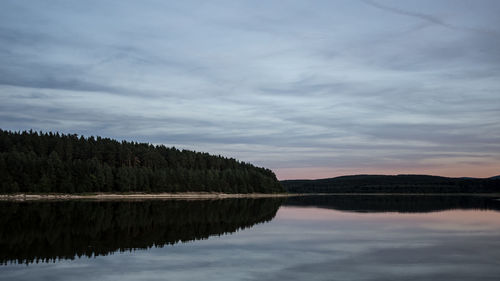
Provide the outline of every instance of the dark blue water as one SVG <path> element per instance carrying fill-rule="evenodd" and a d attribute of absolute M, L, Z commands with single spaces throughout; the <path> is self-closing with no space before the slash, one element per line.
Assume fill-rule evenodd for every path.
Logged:
<path fill-rule="evenodd" d="M 294 199 L 284 202 L 277 199 L 197 201 L 111 202 L 2 203 L 1 236 L 1 255 L 4 265 L 0 265 L 0 280 L 282 280 L 500 280 L 500 221 L 499 202 L 489 198 L 445 197 L 344 197 Z"/>

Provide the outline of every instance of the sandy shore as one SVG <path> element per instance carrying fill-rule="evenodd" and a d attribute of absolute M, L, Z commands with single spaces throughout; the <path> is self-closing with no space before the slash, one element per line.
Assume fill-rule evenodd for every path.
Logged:
<path fill-rule="evenodd" d="M 0 200 L 7 201 L 23 201 L 46 200 L 79 200 L 83 199 L 96 200 L 116 200 L 139 199 L 190 199 L 194 200 L 213 199 L 238 198 L 259 198 L 282 197 L 296 196 L 298 194 L 288 194 L 284 193 L 274 194 L 252 193 L 248 194 L 238 194 L 216 193 L 192 192 L 188 192 L 184 193 L 156 193 L 152 194 L 144 193 L 130 193 L 124 194 L 106 193 L 84 194 L 0 194 Z"/>
<path fill-rule="evenodd" d="M 304 194 L 290 193 L 267 194 L 263 193 L 237 194 L 198 192 L 186 192 L 184 193 L 126 193 L 122 194 L 118 193 L 103 193 L 81 194 L 0 194 L 0 201 L 14 201 L 59 200 L 156 200 L 173 200 L 177 199 L 184 200 L 206 200 L 215 199 L 238 198 L 265 198 L 282 197 L 305 196 L 393 196 L 469 196 L 492 197 L 500 197 L 499 193 L 442 193 L 306 193 Z"/>

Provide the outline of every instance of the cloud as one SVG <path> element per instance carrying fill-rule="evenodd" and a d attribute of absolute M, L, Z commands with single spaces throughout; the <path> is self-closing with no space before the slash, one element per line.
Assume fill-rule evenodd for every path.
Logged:
<path fill-rule="evenodd" d="M 471 173 L 485 176 L 480 165 L 498 165 L 500 86 L 498 81 L 500 54 L 495 28 L 499 24 L 495 5 L 477 4 L 473 10 L 449 2 L 389 5 L 371 1 L 363 2 L 344 1 L 319 3 L 290 2 L 286 5 L 272 1 L 260 6 L 250 2 L 221 1 L 219 5 L 208 5 L 196 2 L 176 3 L 147 2 L 143 5 L 125 1 L 118 6 L 108 2 L 65 3 L 51 2 L 50 9 L 42 9 L 41 4 L 7 1 L 0 3 L 0 128 L 13 130 L 28 129 L 59 131 L 158 143 L 221 154 L 280 170 L 307 168 L 329 169 L 328 177 L 371 165 L 384 168 L 388 173 L 397 167 L 413 168 L 454 166 L 458 161 L 478 163 Z M 386 16 L 387 12 L 404 15 L 400 17 Z M 458 175 L 463 170 L 457 169 L 447 175 Z"/>
<path fill-rule="evenodd" d="M 500 33 L 495 30 L 487 29 L 476 28 L 466 27 L 451 24 L 445 21 L 438 17 L 431 15 L 422 13 L 414 12 L 409 11 L 386 5 L 384 5 L 372 0 L 360 0 L 363 2 L 373 7 L 397 14 L 416 18 L 421 19 L 429 23 L 445 27 L 450 29 L 469 32 L 478 32 L 488 34 L 494 36 L 500 36 Z"/>

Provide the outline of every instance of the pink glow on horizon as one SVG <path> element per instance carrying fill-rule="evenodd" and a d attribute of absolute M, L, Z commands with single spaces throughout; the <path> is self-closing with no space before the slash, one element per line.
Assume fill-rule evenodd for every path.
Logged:
<path fill-rule="evenodd" d="M 369 213 L 361 213 L 320 208 L 316 207 L 293 207 L 285 206 L 280 208 L 275 219 L 317 221 L 370 221 L 374 220 L 378 221 L 397 222 L 410 222 L 423 224 L 427 224 L 433 228 L 453 229 L 466 229 L 466 225 L 473 229 L 479 226 L 483 228 L 500 227 L 499 212 L 488 210 L 479 211 L 477 210 L 449 210 L 437 212 L 423 213 L 403 213 L 391 212 Z"/>

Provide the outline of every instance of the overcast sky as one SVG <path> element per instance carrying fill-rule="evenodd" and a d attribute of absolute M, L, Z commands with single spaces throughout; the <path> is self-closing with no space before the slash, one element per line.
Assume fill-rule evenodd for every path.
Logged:
<path fill-rule="evenodd" d="M 421 1 L 348 1 L 34 1 L 2 0 L 0 4 L 0 128 L 10 130 L 30 129 L 100 136 L 158 144 L 224 155 L 273 169 L 280 179 L 317 178 L 360 173 L 421 173 L 450 176 L 491 176 L 500 174 L 500 1 Z"/>

